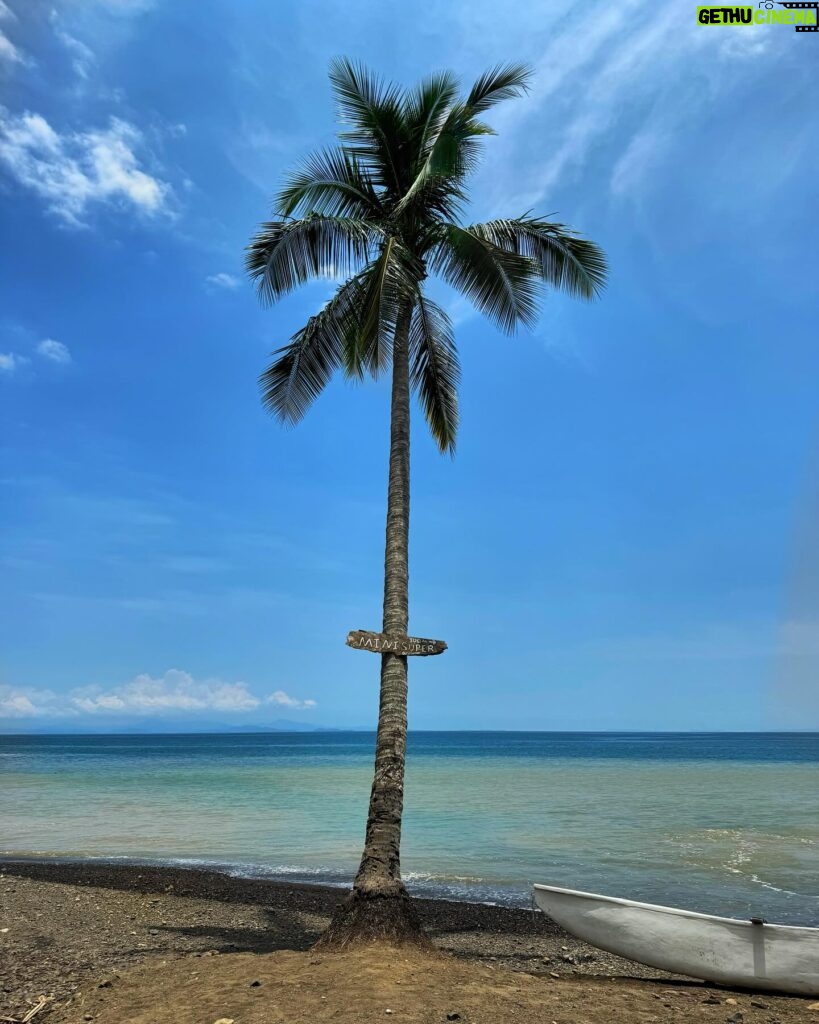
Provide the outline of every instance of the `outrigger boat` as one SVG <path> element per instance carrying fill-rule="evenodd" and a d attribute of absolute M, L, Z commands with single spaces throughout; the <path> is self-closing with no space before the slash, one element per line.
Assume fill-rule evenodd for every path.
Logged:
<path fill-rule="evenodd" d="M 535 884 L 534 899 L 540 909 L 566 931 L 589 944 L 625 958 L 670 972 L 729 986 L 809 996 L 819 995 L 819 928 L 776 925 L 755 917 L 747 921 L 721 917 L 552 886 Z"/>

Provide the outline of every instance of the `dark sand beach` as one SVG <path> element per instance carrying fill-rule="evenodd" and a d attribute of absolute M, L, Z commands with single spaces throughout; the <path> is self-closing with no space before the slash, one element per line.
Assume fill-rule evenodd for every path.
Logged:
<path fill-rule="evenodd" d="M 442 954 L 436 957 L 372 949 L 343 956 L 315 955 L 308 952 L 343 892 L 335 888 L 236 878 L 212 871 L 85 862 L 33 860 L 0 863 L 0 1015 L 20 1020 L 42 995 L 51 999 L 34 1020 L 64 1021 L 213 1023 L 221 1018 L 241 1024 L 269 1021 L 447 1020 L 447 1012 L 477 1024 L 499 1020 L 614 1021 L 693 1020 L 772 1024 L 819 1019 L 809 1000 L 728 991 L 662 974 L 585 946 L 565 934 L 541 914 L 477 904 L 423 900 L 418 905 L 425 924 Z"/>

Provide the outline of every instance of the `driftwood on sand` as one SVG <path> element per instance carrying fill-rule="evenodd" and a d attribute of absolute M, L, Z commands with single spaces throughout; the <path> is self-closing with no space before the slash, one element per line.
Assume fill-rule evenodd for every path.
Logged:
<path fill-rule="evenodd" d="M 5 1024 L 28 1024 L 43 1010 L 54 997 L 41 996 L 37 1002 L 21 1017 L 14 1017 L 4 1016 L 0 1017 L 0 1021 L 5 1022 Z"/>

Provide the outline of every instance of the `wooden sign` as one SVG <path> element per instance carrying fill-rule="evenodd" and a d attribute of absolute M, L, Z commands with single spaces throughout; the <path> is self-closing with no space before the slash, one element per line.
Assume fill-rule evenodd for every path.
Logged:
<path fill-rule="evenodd" d="M 361 630 L 356 630 L 349 633 L 345 643 L 352 648 L 380 654 L 387 653 L 393 653 L 404 656 L 427 656 L 441 654 L 447 649 L 447 645 L 444 641 L 404 636 L 388 636 L 384 634 Z"/>

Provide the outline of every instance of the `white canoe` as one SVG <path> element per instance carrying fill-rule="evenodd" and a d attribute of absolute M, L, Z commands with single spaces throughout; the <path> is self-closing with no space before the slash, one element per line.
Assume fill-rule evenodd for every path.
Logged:
<path fill-rule="evenodd" d="M 719 917 L 562 888 L 535 884 L 533 896 L 540 909 L 568 932 L 594 946 L 628 959 L 667 971 L 730 986 L 803 995 L 819 995 L 819 928 L 787 926 Z"/>

